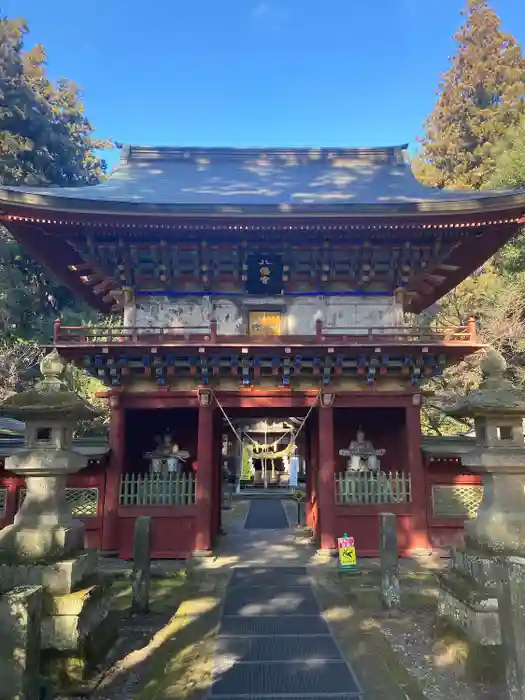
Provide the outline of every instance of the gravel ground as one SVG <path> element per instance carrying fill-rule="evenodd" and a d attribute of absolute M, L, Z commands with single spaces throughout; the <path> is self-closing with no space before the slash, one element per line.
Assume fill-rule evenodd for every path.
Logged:
<path fill-rule="evenodd" d="M 390 644 L 391 648 L 410 674 L 417 680 L 423 693 L 428 700 L 442 700 L 446 698 L 457 698 L 463 700 L 500 700 L 505 696 L 504 687 L 474 682 L 464 676 L 463 669 L 454 657 L 453 650 L 446 651 L 437 647 L 433 637 L 433 616 L 427 613 L 416 613 L 398 618 L 378 618 L 377 623 Z"/>

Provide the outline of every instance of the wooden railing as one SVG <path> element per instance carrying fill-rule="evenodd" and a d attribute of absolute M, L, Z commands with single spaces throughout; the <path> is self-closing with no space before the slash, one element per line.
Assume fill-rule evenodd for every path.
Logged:
<path fill-rule="evenodd" d="M 53 344 L 57 346 L 108 345 L 146 345 L 151 346 L 204 345 L 208 344 L 225 346 L 250 345 L 280 346 L 285 345 L 358 345 L 378 343 L 402 345 L 421 344 L 455 344 L 459 345 L 476 344 L 477 340 L 474 320 L 459 328 L 439 328 L 404 326 L 376 327 L 335 327 L 323 326 L 322 321 L 317 321 L 315 333 L 308 335 L 254 335 L 219 335 L 217 331 L 217 322 L 212 320 L 208 326 L 176 328 L 166 327 L 123 327 L 62 326 L 59 320 L 54 323 Z"/>
<path fill-rule="evenodd" d="M 183 506 L 194 505 L 196 501 L 196 477 L 192 474 L 187 475 L 173 472 L 166 474 L 124 474 L 121 479 L 120 500 L 120 506 Z"/>
<path fill-rule="evenodd" d="M 335 502 L 339 505 L 373 505 L 393 503 L 409 503 L 411 499 L 411 481 L 410 474 L 395 472 L 380 472 L 376 473 L 368 472 L 343 472 L 335 475 Z"/>

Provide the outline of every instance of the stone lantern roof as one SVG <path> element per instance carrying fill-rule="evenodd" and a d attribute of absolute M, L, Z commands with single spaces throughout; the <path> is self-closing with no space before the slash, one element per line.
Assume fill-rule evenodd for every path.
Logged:
<path fill-rule="evenodd" d="M 42 419 L 55 422 L 60 420 L 71 421 L 88 420 L 97 416 L 99 412 L 78 395 L 69 389 L 61 378 L 65 369 L 65 362 L 55 350 L 42 359 L 40 363 L 40 370 L 43 377 L 34 387 L 13 395 L 4 401 L 0 407 L 0 413 L 22 421 L 38 422 Z"/>
<path fill-rule="evenodd" d="M 507 366 L 505 359 L 495 349 L 488 349 L 481 363 L 483 379 L 478 389 L 470 392 L 461 398 L 453 405 L 446 409 L 446 413 L 452 417 L 461 418 L 472 418 L 494 414 L 518 415 L 525 416 L 525 402 L 523 394 L 504 376 Z"/>

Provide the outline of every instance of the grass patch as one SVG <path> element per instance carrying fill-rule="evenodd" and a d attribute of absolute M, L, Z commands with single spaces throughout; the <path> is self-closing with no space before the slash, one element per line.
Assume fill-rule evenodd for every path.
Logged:
<path fill-rule="evenodd" d="M 194 601 L 187 609 L 188 615 L 184 615 L 184 609 L 180 608 L 178 613 L 162 631 L 162 642 L 150 658 L 141 690 L 134 697 L 138 700 L 165 700 L 176 698 L 187 700 L 199 700 L 207 694 L 211 685 L 213 644 L 220 613 L 220 600 L 211 598 Z M 192 609 L 196 615 L 191 614 Z"/>
<path fill-rule="evenodd" d="M 418 683 L 399 661 L 381 631 L 379 624 L 369 617 L 360 604 L 352 605 L 341 591 L 334 591 L 331 587 L 326 587 L 319 580 L 315 588 L 316 594 L 344 656 L 351 664 L 363 688 L 364 696 L 369 700 L 408 700 L 425 700 Z"/>
<path fill-rule="evenodd" d="M 334 582 L 337 588 L 349 603 L 365 610 L 369 613 L 377 613 L 383 610 L 381 595 L 381 573 L 378 569 L 370 571 L 362 571 L 360 575 L 352 576 L 347 575 L 343 572 L 337 572 L 334 578 Z M 401 599 L 400 610 L 424 611 L 435 612 L 437 599 L 437 578 L 432 572 L 403 572 L 400 576 L 400 585 Z"/>
<path fill-rule="evenodd" d="M 180 603 L 188 593 L 188 586 L 182 574 L 173 578 L 161 579 L 152 579 L 150 585 L 150 611 L 158 613 L 166 612 L 177 608 Z M 131 608 L 132 594 L 132 585 L 130 580 L 124 579 L 116 579 L 110 586 L 108 594 L 110 598 L 110 603 L 111 609 L 122 613 L 127 611 Z"/>
<path fill-rule="evenodd" d="M 199 575 L 197 580 L 187 580 L 183 576 L 151 580 L 150 597 L 150 611 L 147 615 L 127 616 L 131 602 L 131 581 L 115 580 L 111 588 L 113 609 L 121 613 L 123 624 L 121 643 L 121 651 L 99 685 L 98 692 L 113 697 L 132 697 L 136 700 L 171 700 L 175 698 L 186 700 L 202 700 L 209 690 L 211 683 L 213 643 L 220 616 L 222 599 L 225 589 L 224 576 L 207 575 L 205 579 Z M 144 635 L 144 627 L 152 629 Z"/>

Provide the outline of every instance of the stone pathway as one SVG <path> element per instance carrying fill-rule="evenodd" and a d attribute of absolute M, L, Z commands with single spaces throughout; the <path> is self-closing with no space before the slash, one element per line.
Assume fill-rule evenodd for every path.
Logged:
<path fill-rule="evenodd" d="M 129 620 L 130 651 L 113 668 L 115 677 L 94 693 L 91 700 L 127 700 L 154 697 L 158 700 L 179 697 L 188 700 L 322 700 L 425 700 L 413 680 L 401 668 L 384 635 L 367 613 L 342 594 L 334 562 L 316 556 L 316 549 L 296 526 L 296 502 L 274 499 L 246 499 L 235 503 L 224 513 L 226 533 L 213 557 L 194 561 L 196 588 L 170 621 L 157 631 L 144 629 L 145 635 L 138 639 L 147 620 Z M 156 570 L 170 578 L 181 563 L 162 561 L 155 564 Z M 375 568 L 379 564 L 366 561 L 361 566 Z M 144 657 L 142 663 L 134 664 L 138 654 Z M 112 562 L 121 565 L 123 571 L 129 562 Z"/>
<path fill-rule="evenodd" d="M 299 537 L 291 525 L 287 511 L 280 499 L 250 499 L 243 503 L 238 503 L 234 506 L 240 512 L 231 514 L 231 518 L 226 526 L 227 534 L 221 541 L 213 558 L 204 559 L 197 564 L 203 569 L 231 569 L 241 566 L 269 567 L 288 566 L 304 566 L 315 563 L 316 550 L 306 537 Z"/>
<path fill-rule="evenodd" d="M 266 530 L 281 529 L 289 529 L 289 524 L 286 515 L 280 500 L 260 499 L 254 499 L 250 501 L 250 506 L 247 518 L 243 528 L 250 530 L 257 530 L 262 529 Z"/>
<path fill-rule="evenodd" d="M 213 682 L 209 700 L 261 699 L 288 700 L 331 698 L 335 700 L 360 700 L 362 694 L 354 673 L 343 658 L 313 593 L 306 567 L 252 568 L 235 569 L 228 585 L 220 624 L 216 640 L 213 664 Z"/>

